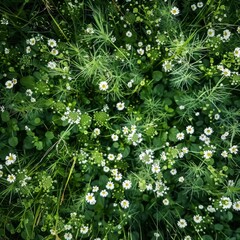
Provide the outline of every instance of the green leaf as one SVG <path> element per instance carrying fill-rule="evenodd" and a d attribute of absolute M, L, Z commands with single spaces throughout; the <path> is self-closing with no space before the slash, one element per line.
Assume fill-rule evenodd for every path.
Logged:
<path fill-rule="evenodd" d="M 202 240 L 213 240 L 213 238 L 209 235 L 204 235 L 202 238 Z"/>
<path fill-rule="evenodd" d="M 31 136 L 27 136 L 24 140 L 23 145 L 24 149 L 32 149 L 34 146 L 32 142 L 33 142 L 33 138 Z"/>
<path fill-rule="evenodd" d="M 1 113 L 1 117 L 3 122 L 8 122 L 10 120 L 10 116 L 8 111 L 5 111 Z"/>
<path fill-rule="evenodd" d="M 129 155 L 130 151 L 130 147 L 126 146 L 128 147 L 125 147 L 122 153 L 123 157 L 127 157 Z"/>
<path fill-rule="evenodd" d="M 20 80 L 21 85 L 29 89 L 34 89 L 35 85 L 36 87 L 35 78 L 32 76 L 25 76 L 27 77 L 22 77 Z"/>
<path fill-rule="evenodd" d="M 8 141 L 9 145 L 13 147 L 17 146 L 18 142 L 18 138 L 16 137 L 12 137 L 8 139 Z"/>
<path fill-rule="evenodd" d="M 219 231 L 223 230 L 224 226 L 221 224 L 215 224 L 214 227 L 215 230 Z"/>
<path fill-rule="evenodd" d="M 233 215 L 229 210 L 227 213 L 227 217 L 228 221 L 231 221 L 233 219 Z"/>
<path fill-rule="evenodd" d="M 41 141 L 37 141 L 39 142 L 35 142 L 34 145 L 35 146 L 37 150 L 42 150 L 43 148 L 43 142 Z"/>
<path fill-rule="evenodd" d="M 41 123 L 41 119 L 39 118 L 35 118 L 34 120 L 34 124 L 38 125 L 39 124 Z"/>
<path fill-rule="evenodd" d="M 48 131 L 45 133 L 45 137 L 50 140 L 54 138 L 54 133 L 50 131 Z"/>
<path fill-rule="evenodd" d="M 154 88 L 153 90 L 153 94 L 156 95 L 160 97 L 163 95 L 164 91 L 164 85 L 160 84 L 157 84 Z"/>
<path fill-rule="evenodd" d="M 169 133 L 168 137 L 170 141 L 176 142 L 177 140 L 176 135 L 178 134 L 176 133 L 180 133 L 179 132 L 177 128 L 171 128 L 169 132 Z"/>
<path fill-rule="evenodd" d="M 152 75 L 154 81 L 158 81 L 162 79 L 163 75 L 163 73 L 159 71 L 154 71 L 153 73 L 153 77 Z"/>

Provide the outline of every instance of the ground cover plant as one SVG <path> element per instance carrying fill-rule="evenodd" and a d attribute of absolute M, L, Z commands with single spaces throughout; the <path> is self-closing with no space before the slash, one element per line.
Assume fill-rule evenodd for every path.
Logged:
<path fill-rule="evenodd" d="M 78 0 L 3 0 L 0 4 L 0 187 L 0 239 L 49 240 L 76 240 L 80 239 L 103 240 L 173 239 L 178 240 L 240 240 L 240 181 L 239 177 L 240 163 L 239 151 L 240 85 L 240 2 L 235 0 L 176 1 L 152 0 L 114 0 L 108 1 L 94 0 L 90 1 Z"/>

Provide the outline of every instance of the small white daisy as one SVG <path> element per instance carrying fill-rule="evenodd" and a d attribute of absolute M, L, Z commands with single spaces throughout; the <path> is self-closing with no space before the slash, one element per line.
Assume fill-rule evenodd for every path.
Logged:
<path fill-rule="evenodd" d="M 125 106 L 124 102 L 120 102 L 116 104 L 117 110 L 122 111 L 125 107 Z"/>
<path fill-rule="evenodd" d="M 184 219 L 180 219 L 177 223 L 177 225 L 181 228 L 185 228 L 187 225 L 187 221 Z"/>
<path fill-rule="evenodd" d="M 123 199 L 120 203 L 121 207 L 125 209 L 129 208 L 129 201 L 124 199 L 124 201 Z"/>
<path fill-rule="evenodd" d="M 177 7 L 173 7 L 170 12 L 171 12 L 172 15 L 178 15 L 180 12 L 178 8 Z"/>
<path fill-rule="evenodd" d="M 107 82 L 105 81 L 103 81 L 99 83 L 99 89 L 102 91 L 106 91 L 109 87 Z"/>

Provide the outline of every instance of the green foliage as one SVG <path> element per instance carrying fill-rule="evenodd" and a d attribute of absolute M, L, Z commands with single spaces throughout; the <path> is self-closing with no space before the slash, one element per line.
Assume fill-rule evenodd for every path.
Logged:
<path fill-rule="evenodd" d="M 239 1 L 229 0 L 197 2 L 184 0 L 180 1 L 129 1 L 35 0 L 20 1 L 6 0 L 0 2 L 0 182 L 0 239 L 46 240 L 97 239 L 122 239 L 126 240 L 151 239 L 200 240 L 227 239 L 240 240 L 239 218 L 240 202 L 239 158 L 240 114 L 239 88 L 240 84 Z"/>

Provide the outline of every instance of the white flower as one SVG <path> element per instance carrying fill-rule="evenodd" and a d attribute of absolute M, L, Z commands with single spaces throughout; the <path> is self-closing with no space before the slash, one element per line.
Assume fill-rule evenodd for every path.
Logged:
<path fill-rule="evenodd" d="M 25 93 L 26 95 L 27 96 L 32 96 L 33 93 L 31 89 L 27 89 Z"/>
<path fill-rule="evenodd" d="M 131 50 L 132 46 L 130 44 L 126 44 L 126 48 L 129 52 Z"/>
<path fill-rule="evenodd" d="M 54 229 L 50 229 L 51 236 L 52 235 L 57 235 L 57 231 Z"/>
<path fill-rule="evenodd" d="M 114 154 L 110 154 L 112 153 L 108 154 L 108 157 L 107 158 L 111 161 L 113 161 L 115 158 Z"/>
<path fill-rule="evenodd" d="M 198 2 L 197 5 L 198 8 L 202 8 L 203 6 L 203 2 Z"/>
<path fill-rule="evenodd" d="M 184 138 L 184 133 L 181 132 L 177 134 L 176 137 L 178 140 L 183 140 Z"/>
<path fill-rule="evenodd" d="M 190 150 L 186 147 L 184 147 L 183 146 L 182 151 L 183 154 L 187 154 L 189 151 Z"/>
<path fill-rule="evenodd" d="M 151 149 L 147 149 L 144 153 L 143 151 L 139 156 L 139 159 L 144 162 L 144 163 L 149 164 L 153 163 L 154 156 L 153 155 L 153 151 Z"/>
<path fill-rule="evenodd" d="M 205 134 L 202 134 L 199 136 L 199 140 L 204 141 L 202 142 L 206 141 L 207 138 Z"/>
<path fill-rule="evenodd" d="M 51 51 L 51 54 L 55 56 L 58 55 L 59 51 L 57 49 L 53 48 Z"/>
<path fill-rule="evenodd" d="M 228 156 L 228 155 L 227 151 L 224 150 L 221 154 L 222 157 L 227 158 Z"/>
<path fill-rule="evenodd" d="M 160 166 L 156 163 L 153 164 L 151 169 L 153 173 L 159 173 L 160 171 Z"/>
<path fill-rule="evenodd" d="M 67 240 L 71 240 L 72 238 L 72 234 L 68 232 L 64 234 L 64 238 Z"/>
<path fill-rule="evenodd" d="M 54 61 L 50 61 L 50 63 L 49 61 L 47 66 L 51 69 L 55 69 L 56 67 L 56 63 Z"/>
<path fill-rule="evenodd" d="M 191 7 L 192 11 L 195 11 L 197 8 L 196 4 L 192 4 Z"/>
<path fill-rule="evenodd" d="M 227 40 L 230 38 L 231 34 L 231 32 L 227 29 L 223 31 L 223 37 L 226 41 Z"/>
<path fill-rule="evenodd" d="M 116 181 L 120 181 L 122 179 L 122 175 L 123 174 L 120 173 L 116 174 L 114 178 Z"/>
<path fill-rule="evenodd" d="M 145 51 L 144 50 L 143 48 L 139 48 L 138 50 L 137 48 L 137 51 L 139 55 L 143 55 Z"/>
<path fill-rule="evenodd" d="M 178 181 L 182 183 L 183 183 L 185 179 L 184 178 L 182 175 L 181 177 L 179 177 Z"/>
<path fill-rule="evenodd" d="M 203 157 L 206 159 L 208 159 L 212 157 L 213 153 L 211 150 L 208 150 L 204 151 Z"/>
<path fill-rule="evenodd" d="M 7 48 L 4 49 L 5 54 L 9 54 L 10 50 Z"/>
<path fill-rule="evenodd" d="M 123 155 L 120 153 L 118 153 L 116 159 L 117 161 L 118 159 L 118 161 L 122 159 Z"/>
<path fill-rule="evenodd" d="M 239 211 L 240 211 L 240 201 L 236 201 L 238 202 L 234 202 L 233 207 L 234 210 Z"/>
<path fill-rule="evenodd" d="M 171 12 L 172 15 L 178 15 L 180 11 L 179 10 L 177 7 L 173 7 L 170 12 Z"/>
<path fill-rule="evenodd" d="M 193 134 L 194 132 L 194 127 L 190 125 L 186 127 L 186 130 L 187 134 Z"/>
<path fill-rule="evenodd" d="M 102 190 L 100 193 L 100 196 L 105 197 L 109 196 L 108 195 L 108 192 L 106 190 Z"/>
<path fill-rule="evenodd" d="M 222 74 L 226 77 L 231 76 L 231 72 L 228 68 L 224 68 L 222 72 Z"/>
<path fill-rule="evenodd" d="M 167 199 L 163 199 L 163 201 L 162 201 L 164 205 L 167 205 L 165 206 L 169 205 L 169 200 Z"/>
<path fill-rule="evenodd" d="M 131 31 L 127 31 L 126 34 L 127 37 L 132 37 L 132 32 Z"/>
<path fill-rule="evenodd" d="M 11 89 L 13 86 L 14 85 L 12 81 L 11 80 L 7 80 L 9 81 L 6 81 L 5 85 L 7 89 Z"/>
<path fill-rule="evenodd" d="M 112 134 L 111 137 L 113 141 L 118 141 L 119 138 L 118 135 L 114 134 Z"/>
<path fill-rule="evenodd" d="M 124 180 L 122 184 L 123 188 L 126 189 L 130 189 L 132 185 L 131 181 L 129 180 Z"/>
<path fill-rule="evenodd" d="M 177 223 L 177 225 L 181 228 L 185 228 L 187 225 L 187 223 L 185 219 L 180 219 Z"/>
<path fill-rule="evenodd" d="M 195 215 L 193 218 L 194 222 L 199 223 L 203 220 L 203 217 L 199 215 Z"/>
<path fill-rule="evenodd" d="M 125 209 L 129 208 L 129 201 L 124 199 L 124 201 L 123 199 L 120 203 L 121 207 Z"/>
<path fill-rule="evenodd" d="M 124 102 L 120 102 L 116 104 L 117 109 L 120 111 L 124 109 L 125 107 L 125 106 Z"/>
<path fill-rule="evenodd" d="M 34 45 L 36 44 L 36 39 L 35 38 L 31 38 L 30 40 L 29 38 L 29 44 L 33 46 Z"/>
<path fill-rule="evenodd" d="M 49 39 L 48 42 L 48 46 L 52 47 L 52 48 L 57 46 L 57 44 L 55 40 L 53 39 Z"/>
<path fill-rule="evenodd" d="M 236 49 L 235 47 L 234 53 L 235 58 L 236 57 L 240 57 L 240 48 L 238 47 Z"/>
<path fill-rule="evenodd" d="M 221 205 L 223 209 L 227 209 L 231 208 L 232 204 L 232 202 L 230 198 L 228 197 L 222 197 L 220 200 L 219 205 L 220 203 L 220 207 Z"/>
<path fill-rule="evenodd" d="M 31 52 L 31 47 L 29 46 L 26 47 L 26 52 L 27 54 Z"/>
<path fill-rule="evenodd" d="M 188 235 L 184 237 L 184 240 L 192 240 L 192 238 Z"/>
<path fill-rule="evenodd" d="M 215 30 L 213 29 L 208 29 L 207 33 L 208 37 L 214 37 L 215 35 Z"/>
<path fill-rule="evenodd" d="M 95 128 L 93 131 L 96 136 L 100 135 L 100 129 L 99 128 Z"/>
<path fill-rule="evenodd" d="M 107 182 L 106 187 L 107 189 L 112 190 L 114 189 L 114 183 L 112 181 L 108 181 L 110 182 Z"/>
<path fill-rule="evenodd" d="M 207 208 L 208 211 L 212 213 L 216 212 L 216 210 L 212 205 L 208 205 Z"/>
<path fill-rule="evenodd" d="M 99 83 L 99 89 L 102 91 L 106 91 L 109 87 L 107 82 L 105 81 L 103 81 Z"/>
<path fill-rule="evenodd" d="M 88 193 L 85 198 L 87 202 L 91 205 L 93 205 L 97 202 L 96 201 L 95 197 L 93 193 Z"/>
<path fill-rule="evenodd" d="M 233 145 L 233 146 L 229 148 L 230 153 L 237 154 L 238 153 L 238 149 L 237 145 Z"/>
<path fill-rule="evenodd" d="M 213 129 L 210 127 L 204 129 L 204 133 L 208 136 L 212 134 L 213 133 Z"/>
<path fill-rule="evenodd" d="M 92 188 L 92 192 L 97 192 L 99 189 L 99 187 L 97 186 L 93 186 Z"/>
<path fill-rule="evenodd" d="M 215 114 L 214 117 L 215 120 L 219 120 L 220 119 L 220 115 L 219 114 Z"/>
<path fill-rule="evenodd" d="M 165 72 L 170 72 L 172 69 L 174 65 L 173 65 L 171 61 L 166 60 L 162 65 L 163 68 Z"/>
<path fill-rule="evenodd" d="M 73 229 L 72 228 L 72 226 L 70 225 L 64 225 L 64 229 L 67 230 Z"/>
<path fill-rule="evenodd" d="M 170 175 L 176 175 L 177 171 L 176 169 L 171 169 L 170 173 L 172 174 Z"/>
<path fill-rule="evenodd" d="M 36 102 L 36 99 L 32 97 L 30 99 L 31 102 Z"/>
<path fill-rule="evenodd" d="M 89 229 L 88 226 L 81 226 L 80 231 L 80 233 L 85 234 L 87 233 Z"/>
<path fill-rule="evenodd" d="M 7 181 L 11 183 L 15 182 L 16 178 L 17 177 L 13 174 L 9 174 L 7 177 Z"/>
<path fill-rule="evenodd" d="M 6 160 L 5 164 L 8 166 L 14 163 L 15 163 L 16 159 L 16 155 L 11 153 L 10 152 L 8 156 L 6 156 L 5 160 Z"/>
<path fill-rule="evenodd" d="M 91 34 L 95 33 L 94 32 L 94 29 L 92 27 L 88 27 L 86 30 L 86 33 Z"/>

